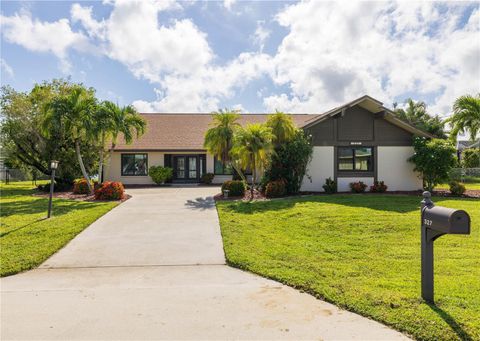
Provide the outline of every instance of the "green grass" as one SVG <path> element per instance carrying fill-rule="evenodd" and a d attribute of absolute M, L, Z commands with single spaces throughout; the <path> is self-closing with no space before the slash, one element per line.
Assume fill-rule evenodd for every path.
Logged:
<path fill-rule="evenodd" d="M 464 184 L 467 190 L 480 190 L 480 182 L 465 182 L 462 184 Z M 449 184 L 447 183 L 443 184 L 441 184 L 436 186 L 435 189 L 449 189 Z"/>
<path fill-rule="evenodd" d="M 88 202 L 60 199 L 53 199 L 53 215 L 51 219 L 46 219 L 48 203 L 48 198 L 33 196 L 34 190 L 30 182 L 17 182 L 6 185 L 1 183 L 0 214 L 1 219 L 0 228 L 0 276 L 7 276 L 36 267 L 44 261 L 97 219 L 117 205 L 117 202 Z"/>
<path fill-rule="evenodd" d="M 303 290 L 337 305 L 385 323 L 418 339 L 427 340 L 480 340 L 480 203 L 479 199 L 432 198 L 439 205 L 464 209 L 471 215 L 472 223 L 470 236 L 449 235 L 439 238 L 435 243 L 435 291 L 436 305 L 425 304 L 420 297 L 420 236 L 419 197 L 411 196 L 376 195 L 330 195 L 255 202 L 221 201 L 217 203 L 226 256 L 229 264 L 279 281 Z"/>

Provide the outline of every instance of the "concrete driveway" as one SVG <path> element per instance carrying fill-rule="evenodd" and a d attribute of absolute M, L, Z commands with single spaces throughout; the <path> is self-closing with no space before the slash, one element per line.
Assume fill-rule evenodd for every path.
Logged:
<path fill-rule="evenodd" d="M 217 215 L 212 197 L 220 189 L 211 187 L 133 189 L 128 191 L 133 197 L 98 220 L 38 269 L 1 279 L 1 339 L 266 339 L 379 340 L 405 340 L 405 336 L 378 323 L 341 309 L 281 284 L 226 266 L 223 251 Z"/>

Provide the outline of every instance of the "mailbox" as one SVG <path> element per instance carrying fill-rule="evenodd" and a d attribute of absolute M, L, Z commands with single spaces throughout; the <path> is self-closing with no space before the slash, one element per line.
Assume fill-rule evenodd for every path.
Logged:
<path fill-rule="evenodd" d="M 423 224 L 427 228 L 448 234 L 470 234 L 470 219 L 468 215 L 465 211 L 436 206 L 431 207 L 425 206 L 423 213 Z"/>
<path fill-rule="evenodd" d="M 441 236 L 448 234 L 470 234 L 470 217 L 465 211 L 436 206 L 431 200 L 431 196 L 430 192 L 424 192 L 421 204 L 421 275 L 422 297 L 425 301 L 434 303 L 434 274 L 433 270 L 434 254 L 433 249 L 435 240 Z"/>

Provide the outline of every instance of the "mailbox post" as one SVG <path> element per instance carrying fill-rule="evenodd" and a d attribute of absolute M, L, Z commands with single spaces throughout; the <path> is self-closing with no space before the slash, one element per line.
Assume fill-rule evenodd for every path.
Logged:
<path fill-rule="evenodd" d="M 425 301 L 434 303 L 434 241 L 441 236 L 445 234 L 470 234 L 470 216 L 464 211 L 451 209 L 434 205 L 432 201 L 430 192 L 423 192 L 423 199 L 421 202 L 421 289 L 422 297 Z"/>

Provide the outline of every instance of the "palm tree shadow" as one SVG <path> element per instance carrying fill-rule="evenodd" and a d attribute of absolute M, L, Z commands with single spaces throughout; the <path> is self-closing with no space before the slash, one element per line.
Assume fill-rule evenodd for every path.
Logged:
<path fill-rule="evenodd" d="M 193 200 L 188 200 L 184 203 L 188 208 L 193 209 L 205 210 L 210 209 L 215 207 L 215 201 L 212 197 L 208 197 L 204 198 L 200 197 Z"/>
<path fill-rule="evenodd" d="M 24 225 L 11 230 L 6 232 L 0 233 L 0 237 L 3 237 L 8 235 L 12 233 L 27 227 L 34 224 L 42 221 L 47 219 L 49 218 L 45 217 L 36 220 Z"/>
<path fill-rule="evenodd" d="M 445 321 L 457 335 L 458 336 L 460 340 L 467 341 L 473 341 L 473 340 L 469 334 L 463 329 L 461 325 L 458 324 L 452 316 L 445 311 L 434 304 L 430 303 L 426 304 Z"/>

